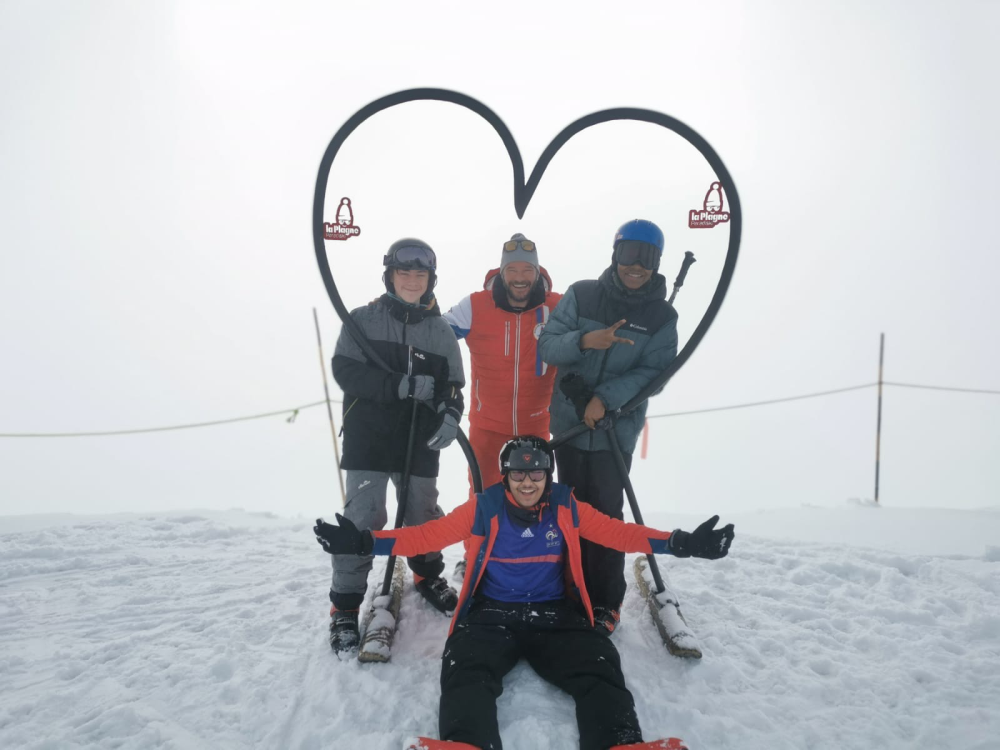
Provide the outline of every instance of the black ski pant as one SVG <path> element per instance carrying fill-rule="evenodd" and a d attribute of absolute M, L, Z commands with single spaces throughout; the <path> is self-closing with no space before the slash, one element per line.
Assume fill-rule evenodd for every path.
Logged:
<path fill-rule="evenodd" d="M 586 451 L 567 445 L 555 449 L 559 483 L 571 486 L 577 500 L 587 503 L 612 518 L 623 520 L 624 486 L 613 453 L 609 451 Z M 581 538 L 582 565 L 585 584 L 593 606 L 619 610 L 626 592 L 626 583 L 624 575 L 625 554 Z M 631 468 L 632 454 L 625 453 L 623 457 L 627 468 Z"/>
<path fill-rule="evenodd" d="M 459 623 L 445 645 L 442 661 L 439 730 L 441 739 L 467 743 L 485 750 L 502 750 L 498 726 L 496 701 L 503 691 L 503 679 L 522 656 L 542 678 L 570 694 L 575 700 L 581 750 L 605 750 L 616 745 L 643 741 L 631 694 L 625 685 L 619 655 L 611 640 L 595 631 L 579 606 L 566 600 L 538 603 L 506 603 L 486 599 L 474 602 L 468 615 Z"/>

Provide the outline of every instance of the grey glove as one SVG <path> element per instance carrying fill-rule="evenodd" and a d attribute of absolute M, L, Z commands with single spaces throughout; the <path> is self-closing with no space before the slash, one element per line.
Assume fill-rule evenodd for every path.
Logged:
<path fill-rule="evenodd" d="M 459 421 L 461 414 L 453 407 L 448 407 L 442 402 L 438 407 L 438 412 L 441 419 L 439 426 L 427 443 L 428 448 L 435 450 L 442 450 L 450 445 L 456 438 L 459 426 Z"/>
<path fill-rule="evenodd" d="M 435 382 L 433 376 L 427 375 L 415 375 L 417 376 L 403 377 L 399 384 L 397 392 L 399 399 L 404 400 L 410 397 L 420 401 L 427 401 L 433 398 L 435 390 Z"/>

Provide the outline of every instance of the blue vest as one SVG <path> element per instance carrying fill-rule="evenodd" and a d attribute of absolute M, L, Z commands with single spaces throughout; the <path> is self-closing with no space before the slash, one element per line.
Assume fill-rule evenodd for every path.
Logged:
<path fill-rule="evenodd" d="M 509 501 L 504 497 L 504 509 L 499 515 L 498 535 L 477 592 L 492 599 L 511 602 L 536 602 L 557 600 L 565 596 L 564 556 L 565 540 L 557 524 L 554 509 L 550 504 L 543 512 L 543 520 L 523 528 L 512 522 L 507 508 Z"/>

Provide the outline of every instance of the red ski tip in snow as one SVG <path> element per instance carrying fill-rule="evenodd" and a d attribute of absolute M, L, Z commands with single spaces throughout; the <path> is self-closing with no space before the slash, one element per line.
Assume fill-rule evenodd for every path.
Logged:
<path fill-rule="evenodd" d="M 675 738 L 667 738 L 649 742 L 614 746 L 609 750 L 689 750 L 682 740 Z"/>
<path fill-rule="evenodd" d="M 404 741 L 403 750 L 481 750 L 478 747 L 465 743 L 433 739 L 424 737 Z"/>

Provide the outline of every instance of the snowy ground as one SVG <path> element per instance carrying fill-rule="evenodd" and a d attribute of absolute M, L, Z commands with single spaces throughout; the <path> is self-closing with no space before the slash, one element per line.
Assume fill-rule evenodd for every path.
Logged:
<path fill-rule="evenodd" d="M 408 587 L 392 662 L 381 666 L 337 661 L 325 644 L 329 560 L 312 540 L 311 522 L 234 511 L 91 517 L 0 517 L 0 748 L 318 748 L 397 749 L 405 736 L 436 733 L 438 660 L 448 624 Z M 701 662 L 680 661 L 666 653 L 632 585 L 616 638 L 646 737 L 681 736 L 695 750 L 918 748 L 977 750 L 1000 747 L 1000 552 L 1000 511 L 919 511 L 849 505 L 837 509 L 805 507 L 722 519 L 738 524 L 732 556 L 720 562 L 660 559 L 706 654 Z M 577 737 L 571 701 L 548 686 L 522 664 L 511 674 L 499 703 L 501 730 L 508 750 L 576 748 Z M 692 527 L 701 518 L 647 516 L 652 525 Z M 460 553 L 454 547 L 445 553 L 450 568 Z"/>

